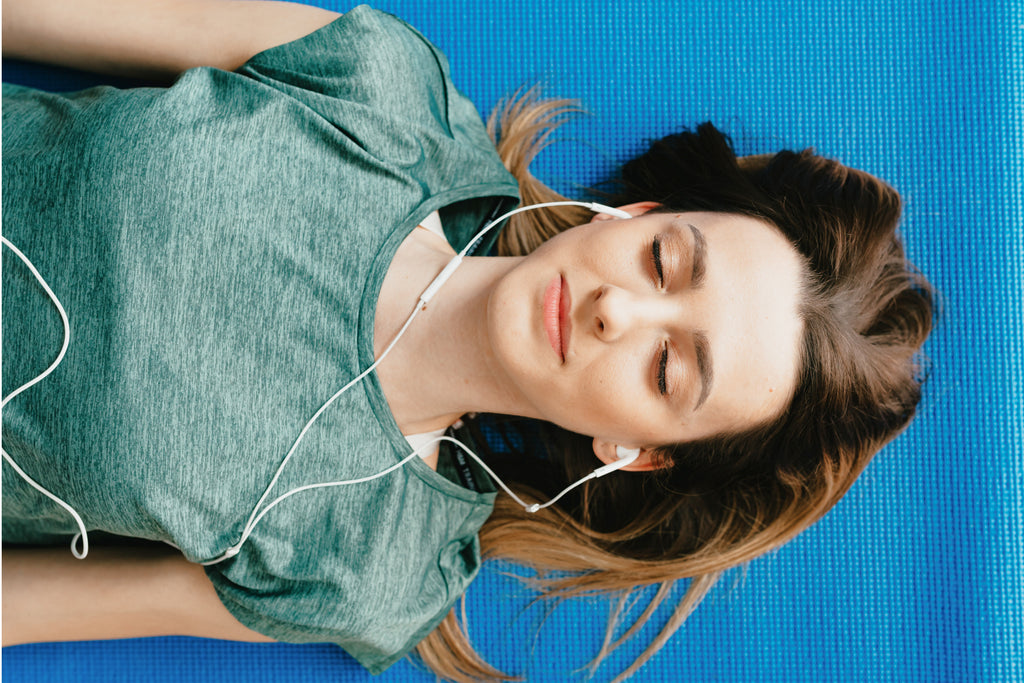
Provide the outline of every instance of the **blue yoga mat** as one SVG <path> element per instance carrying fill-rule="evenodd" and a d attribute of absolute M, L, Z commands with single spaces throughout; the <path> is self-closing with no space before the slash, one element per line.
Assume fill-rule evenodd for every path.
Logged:
<path fill-rule="evenodd" d="M 524 0 L 509 3 L 385 0 L 374 5 L 409 20 L 448 54 L 455 81 L 485 114 L 501 96 L 521 85 L 544 80 L 551 94 L 580 97 L 591 113 L 569 125 L 537 163 L 537 175 L 565 192 L 595 183 L 651 139 L 709 119 L 728 132 L 743 153 L 810 147 L 888 179 L 907 201 L 902 229 L 911 256 L 937 287 L 942 303 L 936 329 L 925 349 L 931 371 L 919 417 L 907 432 L 882 452 L 836 509 L 794 542 L 727 575 L 675 637 L 633 679 L 641 681 L 923 681 L 1024 681 L 1024 371 L 1024 227 L 1024 8 L 1020 0 L 848 0 L 738 0 L 678 2 L 647 0 Z M 255 645 L 186 638 L 18 646 L 3 651 L 3 681 L 239 681 L 364 681 L 372 678 L 336 646 Z M 470 632 L 479 651 L 495 666 L 537 682 L 585 680 L 583 668 L 599 647 L 613 597 L 582 598 L 553 607 L 530 605 L 532 594 L 509 575 L 523 572 L 510 564 L 488 563 L 468 594 Z M 5 63 L 4 78 L 59 89 L 76 89 L 88 82 L 82 75 Z M 637 638 L 600 666 L 592 680 L 607 681 L 629 665 L 668 617 L 663 608 Z M 383 682 L 430 682 L 433 675 L 403 661 L 378 678 Z M 629 613 L 636 617 L 650 597 L 641 593 Z M 322 6 L 342 12 L 348 7 L 326 1 Z"/>

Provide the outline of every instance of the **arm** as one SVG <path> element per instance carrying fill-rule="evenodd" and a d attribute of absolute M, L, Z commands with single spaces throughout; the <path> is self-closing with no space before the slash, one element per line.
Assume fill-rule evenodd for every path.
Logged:
<path fill-rule="evenodd" d="M 212 66 L 234 71 L 258 52 L 303 37 L 340 16 L 333 12 L 302 4 L 254 0 L 3 0 L 2 51 L 7 56 L 121 76 L 169 78 L 193 66 Z"/>
<path fill-rule="evenodd" d="M 93 548 L 86 560 L 77 560 L 64 548 L 3 549 L 2 632 L 4 646 L 35 642 L 106 639 L 171 635 L 183 635 L 267 643 L 274 641 L 240 624 L 221 603 L 201 566 L 188 562 L 174 549 L 148 544 L 127 546 Z"/>

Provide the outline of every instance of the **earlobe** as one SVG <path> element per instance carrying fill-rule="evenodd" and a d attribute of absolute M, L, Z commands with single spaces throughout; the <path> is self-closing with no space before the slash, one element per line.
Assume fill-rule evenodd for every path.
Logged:
<path fill-rule="evenodd" d="M 628 213 L 633 217 L 636 217 L 660 206 L 658 202 L 643 201 L 616 207 Z M 592 217 L 591 222 L 603 221 L 608 220 L 618 219 L 618 217 L 610 215 L 606 213 L 597 213 Z"/>

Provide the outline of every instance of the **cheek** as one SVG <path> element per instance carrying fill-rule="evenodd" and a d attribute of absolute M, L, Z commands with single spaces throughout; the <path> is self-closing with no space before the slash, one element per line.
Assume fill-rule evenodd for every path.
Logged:
<path fill-rule="evenodd" d="M 629 358 L 609 358 L 589 364 L 581 373 L 580 389 L 581 409 L 585 411 L 590 422 L 620 431 L 635 425 L 643 414 L 646 405 L 640 376 L 635 359 Z"/>

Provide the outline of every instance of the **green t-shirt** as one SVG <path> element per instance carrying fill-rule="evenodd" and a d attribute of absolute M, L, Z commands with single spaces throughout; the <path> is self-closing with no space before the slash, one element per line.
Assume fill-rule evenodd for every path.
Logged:
<path fill-rule="evenodd" d="M 4 447 L 27 473 L 81 512 L 88 529 L 172 542 L 193 562 L 216 558 L 241 537 L 242 527 L 305 423 L 327 398 L 372 363 L 373 316 L 382 279 L 401 241 L 429 212 L 440 210 L 449 241 L 460 250 L 488 217 L 516 202 L 517 186 L 493 151 L 474 106 L 453 87 L 444 56 L 416 31 L 390 15 L 360 7 L 307 37 L 260 53 L 234 73 L 201 67 L 184 72 L 171 88 L 119 89 L 101 87 L 63 96 L 5 85 L 3 105 L 3 232 L 46 277 L 71 318 L 71 341 L 66 359 L 51 376 L 13 400 L 3 412 Z M 375 674 L 396 661 L 436 626 L 476 574 L 480 561 L 477 531 L 492 510 L 494 493 L 467 490 L 416 459 L 396 472 L 368 483 L 302 492 L 280 503 L 262 520 L 237 557 L 206 569 L 223 603 L 244 625 L 284 642 L 337 642 Z M 306 435 L 268 500 L 301 485 L 362 477 L 385 469 L 409 452 L 373 373 L 332 405 Z M 3 249 L 3 394 L 40 373 L 55 357 L 63 338 L 58 312 L 21 263 Z M 65 544 L 78 529 L 66 512 L 28 486 L 5 464 L 3 468 L 3 541 Z"/>

